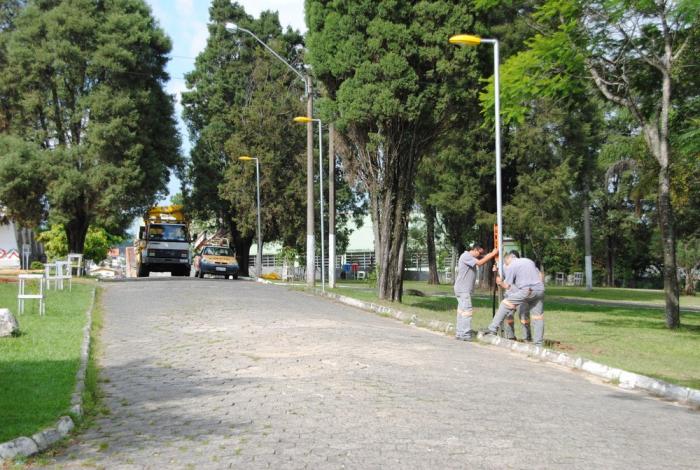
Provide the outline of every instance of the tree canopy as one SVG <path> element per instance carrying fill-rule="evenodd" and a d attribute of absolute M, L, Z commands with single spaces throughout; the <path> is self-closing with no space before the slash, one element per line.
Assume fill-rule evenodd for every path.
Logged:
<path fill-rule="evenodd" d="M 294 66 L 301 70 L 303 39 L 299 32 L 281 28 L 277 13 L 265 11 L 256 19 L 246 13 L 240 5 L 223 0 L 213 0 L 210 10 L 210 37 L 206 48 L 197 58 L 195 70 L 187 75 L 188 91 L 183 94 L 184 115 L 194 144 L 187 172 L 187 202 L 198 219 L 212 219 L 229 230 L 243 270 L 247 269 L 248 253 L 256 232 L 257 210 L 255 164 L 238 161 L 239 156 L 248 155 L 260 159 L 261 211 L 263 242 L 279 242 L 285 246 L 301 249 L 305 244 L 306 164 L 306 142 L 304 128 L 293 122 L 294 117 L 306 114 L 301 99 L 305 86 L 294 73 L 246 34 L 233 34 L 225 29 L 225 23 L 231 21 L 253 32 Z M 360 208 L 352 190 L 339 178 L 337 204 L 340 224 Z M 342 230 L 338 233 L 340 245 L 347 242 L 347 232 Z"/>
<path fill-rule="evenodd" d="M 188 126 L 193 146 L 186 175 L 186 201 L 198 219 L 216 219 L 216 225 L 224 226 L 230 231 L 243 273 L 247 273 L 248 253 L 255 235 L 256 219 L 256 193 L 255 166 L 238 161 L 238 156 L 249 155 L 260 159 L 261 167 L 261 199 L 264 241 L 281 238 L 289 239 L 302 232 L 303 218 L 302 154 L 305 147 L 301 130 L 293 124 L 292 117 L 304 113 L 299 97 L 304 84 L 296 84 L 297 77 L 282 64 L 270 59 L 251 37 L 244 35 L 235 35 L 225 29 L 226 22 L 232 21 L 260 36 L 290 62 L 298 63 L 302 37 L 297 31 L 283 31 L 276 13 L 264 12 L 258 20 L 247 14 L 240 5 L 223 0 L 214 0 L 210 8 L 209 38 L 205 49 L 196 59 L 195 69 L 186 76 L 189 90 L 183 94 L 183 116 Z"/>
<path fill-rule="evenodd" d="M 64 225 L 70 251 L 82 252 L 88 227 L 94 224 L 116 231 L 122 230 L 166 191 L 170 171 L 181 164 L 180 143 L 173 115 L 173 99 L 163 89 L 168 78 L 165 67 L 171 47 L 170 40 L 160 28 L 143 0 L 112 0 L 96 2 L 90 0 L 30 1 L 12 19 L 12 27 L 1 32 L 4 64 L 0 73 L 0 94 L 5 114 L 0 159 L 0 202 L 7 206 L 11 215 L 26 224 L 37 224 L 48 218 L 51 222 Z M 26 201 L 27 193 L 37 197 L 32 203 Z"/>
<path fill-rule="evenodd" d="M 447 43 L 448 37 L 472 25 L 474 21 L 469 5 L 459 1 L 437 1 L 427 2 L 389 1 L 363 2 L 306 0 L 309 58 L 314 74 L 326 88 L 325 114 L 336 122 L 342 141 L 342 154 L 346 157 L 347 166 L 369 195 L 371 214 L 374 228 L 376 260 L 379 266 L 378 289 L 380 298 L 400 300 L 402 293 L 401 275 L 403 268 L 408 218 L 414 202 L 414 182 L 421 158 L 430 150 L 441 134 L 458 121 L 464 108 L 466 91 L 477 78 L 471 65 L 474 58 L 473 50 L 456 48 Z"/>
<path fill-rule="evenodd" d="M 537 25 L 537 32 L 528 42 L 528 49 L 510 58 L 504 66 L 505 104 L 505 119 L 522 123 L 532 101 L 538 97 L 546 97 L 560 103 L 571 102 L 571 98 L 586 92 L 588 77 L 602 98 L 613 106 L 610 116 L 626 112 L 634 124 L 633 132 L 643 137 L 647 153 L 655 159 L 657 176 L 656 213 L 662 244 L 667 326 L 674 328 L 679 325 L 678 288 L 676 262 L 676 229 L 672 193 L 674 169 L 679 153 L 674 147 L 674 131 L 683 133 L 683 124 L 674 129 L 672 117 L 676 109 L 688 113 L 694 107 L 683 102 L 697 103 L 697 88 L 693 89 L 686 84 L 676 88 L 681 76 L 687 75 L 687 69 L 697 69 L 698 65 L 689 52 L 697 45 L 700 7 L 696 1 L 617 1 L 599 2 L 563 0 L 546 0 L 532 16 Z M 485 103 L 490 104 L 490 98 L 485 94 Z"/>

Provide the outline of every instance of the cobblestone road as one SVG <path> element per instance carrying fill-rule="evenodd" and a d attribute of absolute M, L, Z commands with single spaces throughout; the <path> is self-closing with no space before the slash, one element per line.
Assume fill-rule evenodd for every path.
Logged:
<path fill-rule="evenodd" d="M 675 405 L 589 381 L 586 377 L 484 346 L 464 343 L 301 293 L 243 281 L 181 280 L 110 283 L 103 297 L 105 310 L 103 373 L 108 413 L 50 465 L 68 468 L 362 468 L 697 468 L 700 455 L 700 414 Z"/>

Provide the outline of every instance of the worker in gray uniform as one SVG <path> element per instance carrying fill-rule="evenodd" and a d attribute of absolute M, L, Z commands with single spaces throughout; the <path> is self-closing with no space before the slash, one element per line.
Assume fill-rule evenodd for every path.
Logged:
<path fill-rule="evenodd" d="M 530 305 L 526 302 L 522 302 L 518 308 L 518 315 L 522 330 L 522 339 L 527 342 L 531 342 L 532 338 L 530 324 Z M 506 317 L 504 323 L 504 329 L 506 339 L 516 340 L 514 325 L 514 316 L 512 311 Z M 516 258 L 520 258 L 520 253 L 516 250 L 512 250 L 508 253 Z M 540 272 L 540 279 L 544 282 L 544 277 L 536 262 L 535 265 Z M 494 271 L 497 271 L 497 266 L 494 266 Z"/>
<path fill-rule="evenodd" d="M 530 319 L 534 332 L 533 343 L 542 347 L 544 339 L 544 314 L 543 310 L 544 290 L 544 285 L 541 274 L 533 261 L 527 258 L 519 258 L 512 253 L 508 253 L 503 260 L 506 266 L 504 280 L 497 276 L 496 283 L 506 291 L 505 296 L 497 312 L 488 328 L 483 331 L 484 335 L 496 335 L 498 327 L 506 317 L 513 316 L 515 311 L 522 305 L 526 303 L 525 311 L 529 312 Z"/>
<path fill-rule="evenodd" d="M 529 306 L 525 303 L 523 303 L 519 306 L 518 311 L 520 321 L 523 327 L 523 339 L 529 342 L 531 341 L 531 336 L 529 324 Z M 514 325 L 514 312 L 510 311 L 504 320 L 503 326 L 505 337 L 510 340 L 517 340 Z M 516 258 L 520 258 L 520 253 L 516 250 L 512 250 L 508 253 Z M 494 265 L 493 269 L 496 273 L 498 270 L 498 266 Z M 508 267 L 504 265 L 504 274 L 507 273 Z"/>
<path fill-rule="evenodd" d="M 454 286 L 454 292 L 458 302 L 458 308 L 456 324 L 456 339 L 461 340 L 469 341 L 473 339 L 472 334 L 471 323 L 473 312 L 473 308 L 471 298 L 473 291 L 476 278 L 476 268 L 485 264 L 499 254 L 497 248 L 488 254 L 484 255 L 485 250 L 480 245 L 475 245 L 470 249 L 465 251 L 459 258 Z"/>

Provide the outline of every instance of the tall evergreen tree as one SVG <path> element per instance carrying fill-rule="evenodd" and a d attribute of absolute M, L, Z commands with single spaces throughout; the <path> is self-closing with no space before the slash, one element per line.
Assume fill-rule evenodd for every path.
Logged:
<path fill-rule="evenodd" d="M 65 225 L 69 250 L 82 253 L 88 226 L 98 224 L 113 230 L 123 229 L 166 191 L 170 170 L 180 165 L 179 140 L 173 116 L 173 100 L 163 89 L 167 76 L 165 68 L 171 44 L 143 0 L 81 0 L 43 1 L 33 0 L 14 18 L 14 28 L 7 35 L 5 63 L 0 79 L 0 88 L 9 101 L 8 131 L 27 142 L 21 151 L 9 141 L 1 147 L 7 150 L 0 155 L 0 201 L 8 207 L 12 215 L 26 222 L 38 223 L 44 215 L 37 208 L 25 213 L 27 191 L 37 195 L 37 204 L 48 210 L 49 220 Z M 17 180 L 27 183 L 17 187 Z"/>
<path fill-rule="evenodd" d="M 257 20 L 248 15 L 240 5 L 224 0 L 214 0 L 210 8 L 209 40 L 205 49 L 196 60 L 195 70 L 187 75 L 188 92 L 183 93 L 184 114 L 193 144 L 186 180 L 189 185 L 186 198 L 196 217 L 203 219 L 213 218 L 231 232 L 233 246 L 238 254 L 242 272 L 247 274 L 249 250 L 256 233 L 255 169 L 238 161 L 240 155 L 251 155 L 261 160 L 261 199 L 264 241 L 281 240 L 286 244 L 298 246 L 297 236 L 303 232 L 305 175 L 301 159 L 305 149 L 304 135 L 301 128 L 292 122 L 294 116 L 305 114 L 299 98 L 303 92 L 303 84 L 282 64 L 269 56 L 250 36 L 233 34 L 225 30 L 225 23 L 231 21 L 252 31 L 269 44 L 291 63 L 300 64 L 299 52 L 303 43 L 301 35 L 293 30 L 283 31 L 276 13 L 263 12 Z"/>
<path fill-rule="evenodd" d="M 478 59 L 473 65 L 479 79 L 465 90 L 465 108 L 462 116 L 425 156 L 419 168 L 417 191 L 419 200 L 426 200 L 438 213 L 454 254 L 459 254 L 467 245 L 476 242 L 489 249 L 493 244 L 493 226 L 496 216 L 496 199 L 494 154 L 493 109 L 482 110 L 479 97 L 482 88 L 478 82 L 492 75 L 494 69 L 492 48 L 488 47 L 475 48 Z M 505 2 L 494 9 L 486 2 L 479 1 L 473 2 L 475 19 L 473 24 L 462 31 L 499 39 L 502 57 L 508 57 L 523 48 L 523 40 L 531 34 L 527 20 L 538 0 L 521 2 Z M 504 152 L 502 164 L 503 199 L 506 204 L 512 196 L 517 181 L 515 177 L 515 161 Z M 511 128 L 507 127 L 502 130 L 502 148 L 508 150 L 511 133 Z M 482 281 L 490 284 L 493 280 L 490 269 L 481 270 Z M 512 234 L 513 227 L 506 222 L 505 233 Z"/>
<path fill-rule="evenodd" d="M 12 95 L 12 90 L 3 85 L 6 81 L 2 77 L 7 71 L 6 51 L 9 34 L 14 28 L 14 23 L 17 16 L 26 5 L 25 0 L 3 0 L 0 4 L 0 132 L 6 132 L 9 125 L 9 120 L 12 113 L 12 102 L 17 100 L 11 99 Z"/>
<path fill-rule="evenodd" d="M 379 298 L 400 301 L 402 294 L 402 280 L 409 213 L 413 206 L 416 173 L 420 162 L 442 133 L 458 120 L 464 108 L 464 93 L 478 78 L 473 72 L 474 50 L 451 47 L 447 41 L 450 35 L 465 31 L 474 21 L 469 5 L 461 1 L 381 1 L 369 2 L 306 0 L 309 58 L 315 75 L 324 85 L 329 95 L 325 103 L 337 120 L 337 126 L 346 150 L 345 156 L 353 161 L 349 166 L 368 193 L 375 238 L 375 255 L 379 269 L 378 292 Z"/>

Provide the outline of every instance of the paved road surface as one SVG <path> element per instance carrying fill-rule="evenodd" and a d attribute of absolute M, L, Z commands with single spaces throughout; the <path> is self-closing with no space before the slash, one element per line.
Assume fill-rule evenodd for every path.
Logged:
<path fill-rule="evenodd" d="M 359 468 L 697 468 L 700 455 L 700 412 L 592 382 L 583 376 L 480 345 L 468 344 L 308 295 L 244 281 L 177 279 L 108 284 L 104 298 L 105 312 L 103 369 L 109 412 L 49 466 L 72 468 Z"/>

